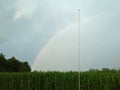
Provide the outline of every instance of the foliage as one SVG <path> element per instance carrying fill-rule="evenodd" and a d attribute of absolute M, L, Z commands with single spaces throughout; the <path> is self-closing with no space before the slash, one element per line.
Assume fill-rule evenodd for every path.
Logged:
<path fill-rule="evenodd" d="M 32 72 L 14 73 L 0 73 L 0 90 L 78 90 L 78 72 L 58 72 L 54 71 L 56 72 Z M 114 73 L 113 71 L 108 69 L 98 70 L 91 69 L 91 70 L 83 72 L 80 73 L 80 85 L 81 89 L 79 90 L 119 90 L 120 86 L 120 74 L 119 70 L 114 70 Z"/>
<path fill-rule="evenodd" d="M 6 59 L 4 55 L 2 54 L 0 54 L 0 72 L 20 72 L 31 71 L 31 69 L 29 65 L 28 66 L 28 62 L 21 62 L 14 57 L 10 58 L 11 59 Z"/>

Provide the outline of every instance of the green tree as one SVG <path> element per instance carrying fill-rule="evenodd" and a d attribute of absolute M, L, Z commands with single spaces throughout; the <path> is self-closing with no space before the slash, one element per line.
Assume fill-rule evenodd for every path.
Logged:
<path fill-rule="evenodd" d="M 10 72 L 19 72 L 20 70 L 21 63 L 14 57 L 11 58 L 7 60 L 7 70 Z"/>
<path fill-rule="evenodd" d="M 5 57 L 1 52 L 0 57 L 0 72 L 6 71 L 6 61 Z"/>
<path fill-rule="evenodd" d="M 28 66 L 28 62 L 22 62 L 21 64 L 20 71 L 22 72 L 26 72 L 29 71 L 27 72 L 31 71 L 31 69 L 29 65 Z"/>
<path fill-rule="evenodd" d="M 26 62 L 21 62 L 14 57 L 9 58 L 11 59 L 7 59 L 4 57 L 6 56 L 1 53 L 0 56 L 0 72 L 27 72 L 31 71 L 31 69 L 28 63 L 29 62 L 24 61 Z"/>

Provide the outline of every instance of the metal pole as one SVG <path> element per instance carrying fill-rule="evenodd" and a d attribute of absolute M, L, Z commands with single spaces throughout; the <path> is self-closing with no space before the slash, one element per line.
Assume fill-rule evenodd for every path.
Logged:
<path fill-rule="evenodd" d="M 78 80 L 79 90 L 80 90 L 80 9 L 78 9 Z"/>

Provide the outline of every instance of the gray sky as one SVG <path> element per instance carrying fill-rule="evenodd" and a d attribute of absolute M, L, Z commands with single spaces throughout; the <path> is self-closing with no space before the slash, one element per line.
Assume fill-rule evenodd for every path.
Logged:
<path fill-rule="evenodd" d="M 27 60 L 29 62 L 33 69 L 42 70 L 77 70 L 77 45 L 78 11 L 79 7 L 81 9 L 80 14 L 80 35 L 81 33 L 80 40 L 80 48 L 81 70 L 86 70 L 92 68 L 101 68 L 105 67 L 110 68 L 120 68 L 120 40 L 120 24 L 119 26 L 120 20 L 120 1 L 118 0 L 61 0 L 9 0 L 0 0 L 0 52 L 6 55 L 7 58 L 14 56 L 19 59 L 23 61 Z"/>

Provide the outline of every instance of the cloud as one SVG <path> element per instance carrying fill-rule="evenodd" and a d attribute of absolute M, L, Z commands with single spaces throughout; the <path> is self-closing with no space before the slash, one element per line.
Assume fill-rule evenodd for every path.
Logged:
<path fill-rule="evenodd" d="M 35 12 L 38 7 L 39 2 L 37 1 L 39 0 L 17 0 L 15 3 L 15 13 L 13 19 L 15 21 L 24 17 L 24 18 L 28 18 L 32 17 L 32 16 Z"/>
<path fill-rule="evenodd" d="M 25 13 L 21 11 L 17 11 L 14 16 L 13 18 L 13 22 L 14 21 L 18 20 L 24 17 L 25 15 Z"/>

